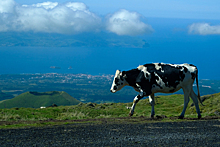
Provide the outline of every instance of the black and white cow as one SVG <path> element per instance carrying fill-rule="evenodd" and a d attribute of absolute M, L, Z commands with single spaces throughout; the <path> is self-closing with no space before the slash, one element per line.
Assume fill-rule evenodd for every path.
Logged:
<path fill-rule="evenodd" d="M 113 93 L 117 92 L 125 86 L 132 86 L 135 90 L 139 92 L 139 93 L 134 99 L 129 115 L 132 116 L 134 112 L 135 106 L 138 101 L 145 96 L 149 96 L 149 101 L 152 108 L 151 113 L 151 117 L 154 117 L 155 114 L 154 109 L 155 102 L 154 98 L 154 94 L 159 92 L 164 93 L 174 93 L 182 88 L 184 93 L 184 104 L 183 111 L 179 117 L 181 120 L 184 116 L 187 106 L 189 102 L 189 96 L 191 97 L 195 105 L 197 114 L 198 114 L 198 118 L 201 118 L 200 109 L 199 110 L 198 99 L 202 105 L 200 97 L 198 83 L 198 71 L 197 67 L 191 64 L 175 64 L 155 63 L 149 64 L 141 65 L 134 69 L 127 71 L 122 71 L 117 70 L 110 90 Z M 194 93 L 192 85 L 193 85 L 195 78 L 196 80 L 198 92 L 198 96 Z"/>

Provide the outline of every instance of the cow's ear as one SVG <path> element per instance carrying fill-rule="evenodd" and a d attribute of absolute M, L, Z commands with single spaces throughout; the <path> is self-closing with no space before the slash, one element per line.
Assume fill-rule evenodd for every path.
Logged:
<path fill-rule="evenodd" d="M 116 70 L 116 75 L 120 74 L 121 71 L 120 70 Z"/>

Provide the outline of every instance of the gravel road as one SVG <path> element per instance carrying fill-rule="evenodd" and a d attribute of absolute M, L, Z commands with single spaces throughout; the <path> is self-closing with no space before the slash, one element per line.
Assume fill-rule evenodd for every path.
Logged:
<path fill-rule="evenodd" d="M 78 124 L 73 124 L 53 126 L 43 127 L 35 128 L 37 127 L 22 129 L 0 129 L 0 147 L 12 147 L 17 146 L 26 147 L 38 146 L 36 147 L 47 146 L 56 146 L 60 147 L 65 146 L 100 146 L 148 146 L 193 146 L 191 147 L 200 146 L 215 147 L 220 146 L 220 119 L 216 120 L 198 120 L 194 121 L 174 122 L 167 122 L 145 123 L 113 123 L 105 122 L 98 124 L 94 123 Z"/>

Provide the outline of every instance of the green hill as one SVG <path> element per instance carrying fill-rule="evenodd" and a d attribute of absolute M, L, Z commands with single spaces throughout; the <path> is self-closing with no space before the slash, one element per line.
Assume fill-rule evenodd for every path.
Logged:
<path fill-rule="evenodd" d="M 33 108 L 39 108 L 42 106 L 46 106 L 44 107 L 50 106 L 53 104 L 55 104 L 59 106 L 61 105 L 65 106 L 70 105 L 76 105 L 80 103 L 81 102 L 71 96 L 65 92 L 61 91 L 51 91 L 49 92 L 26 92 L 19 95 L 11 99 L 3 101 L 0 104 L 0 108 L 12 108 L 16 107 Z"/>

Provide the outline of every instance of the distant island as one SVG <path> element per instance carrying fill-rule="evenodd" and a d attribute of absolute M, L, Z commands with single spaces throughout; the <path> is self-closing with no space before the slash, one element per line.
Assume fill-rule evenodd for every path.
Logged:
<path fill-rule="evenodd" d="M 118 36 L 113 34 L 101 33 L 94 34 L 92 35 L 88 33 L 72 35 L 67 35 L 51 33 L 52 34 L 44 33 L 38 33 L 24 32 L 26 33 L 18 32 L 1 32 L 0 35 L 1 40 L 0 41 L 0 47 L 19 46 L 29 46 L 50 47 L 118 47 L 139 48 L 147 48 L 150 46 L 145 39 L 142 39 L 137 37 L 125 36 Z"/>
<path fill-rule="evenodd" d="M 55 69 L 61 69 L 61 67 L 55 66 L 50 66 L 50 68 Z"/>

